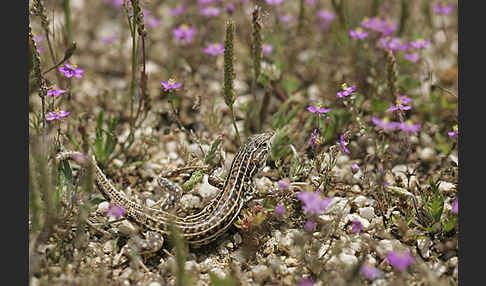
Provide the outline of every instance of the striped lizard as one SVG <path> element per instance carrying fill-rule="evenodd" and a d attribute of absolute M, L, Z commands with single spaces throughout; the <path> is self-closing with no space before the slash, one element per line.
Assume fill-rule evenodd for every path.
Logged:
<path fill-rule="evenodd" d="M 269 131 L 264 133 L 250 136 L 247 141 L 239 150 L 235 156 L 223 185 L 217 196 L 200 212 L 190 216 L 182 217 L 166 211 L 164 207 L 160 209 L 139 204 L 130 199 L 121 191 L 115 188 L 99 167 L 94 157 L 85 160 L 94 167 L 95 181 L 100 191 L 106 199 L 123 208 L 130 219 L 142 225 L 149 230 L 165 235 L 169 234 L 169 224 L 173 223 L 175 227 L 183 237 L 188 244 L 195 246 L 205 245 L 215 240 L 227 230 L 238 216 L 244 204 L 252 198 L 253 189 L 252 185 L 254 176 L 266 165 L 267 158 L 270 153 L 275 136 L 275 132 Z M 56 161 L 73 159 L 84 154 L 74 151 L 67 151 L 56 154 Z M 160 185 L 167 187 L 169 180 L 159 181 Z"/>

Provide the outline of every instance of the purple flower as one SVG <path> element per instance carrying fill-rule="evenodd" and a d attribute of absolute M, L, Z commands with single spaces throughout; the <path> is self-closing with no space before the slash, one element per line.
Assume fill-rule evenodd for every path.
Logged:
<path fill-rule="evenodd" d="M 359 166 L 355 163 L 353 163 L 351 167 L 352 173 L 355 174 L 359 171 Z"/>
<path fill-rule="evenodd" d="M 396 105 L 392 106 L 387 109 L 388 111 L 405 110 L 410 110 L 412 107 L 404 104 L 411 102 L 412 100 L 409 98 L 405 96 L 399 96 L 399 97 L 396 101 Z"/>
<path fill-rule="evenodd" d="M 451 13 L 453 11 L 454 7 L 453 5 L 448 4 L 444 2 L 438 2 L 435 6 L 434 4 L 433 10 L 436 14 L 440 14 L 447 15 Z"/>
<path fill-rule="evenodd" d="M 347 143 L 348 144 L 345 140 L 343 135 L 340 135 L 340 144 L 343 149 L 346 153 L 350 153 L 350 152 L 346 147 Z"/>
<path fill-rule="evenodd" d="M 174 90 L 178 88 L 183 84 L 181 83 L 176 83 L 176 81 L 172 78 L 167 81 L 168 82 L 162 81 L 161 82 L 162 86 L 164 87 L 165 91 L 170 91 Z"/>
<path fill-rule="evenodd" d="M 226 7 L 226 11 L 231 14 L 232 13 L 234 12 L 234 5 L 231 3 L 229 3 Z"/>
<path fill-rule="evenodd" d="M 45 38 L 45 36 L 43 35 L 38 35 L 33 37 L 34 42 L 38 43 L 43 41 Z"/>
<path fill-rule="evenodd" d="M 368 17 L 366 17 L 360 22 L 360 26 L 364 28 L 366 28 L 372 30 L 377 30 L 378 26 L 380 22 L 380 20 L 378 17 L 374 17 L 370 18 Z"/>
<path fill-rule="evenodd" d="M 407 104 L 412 102 L 412 99 L 405 95 L 400 95 L 398 99 L 400 100 L 402 104 Z"/>
<path fill-rule="evenodd" d="M 352 38 L 363 39 L 367 37 L 369 35 L 368 32 L 367 32 L 360 27 L 357 28 L 353 30 L 349 30 L 349 33 Z"/>
<path fill-rule="evenodd" d="M 306 0 L 306 5 L 311 6 L 315 5 L 317 0 Z"/>
<path fill-rule="evenodd" d="M 406 59 L 411 62 L 417 62 L 419 60 L 420 56 L 416 53 L 406 53 L 402 56 Z"/>
<path fill-rule="evenodd" d="M 104 2 L 112 5 L 116 7 L 122 7 L 123 5 L 124 0 L 105 0 Z"/>
<path fill-rule="evenodd" d="M 303 210 L 310 214 L 323 214 L 329 203 L 333 200 L 329 198 L 321 198 L 319 191 L 315 191 L 313 192 L 301 192 L 296 194 L 296 197 L 301 200 L 301 201 L 304 205 Z"/>
<path fill-rule="evenodd" d="M 200 10 L 200 14 L 210 17 L 219 15 L 220 13 L 220 8 L 216 7 L 212 7 L 211 6 L 204 8 Z"/>
<path fill-rule="evenodd" d="M 106 215 L 114 217 L 117 219 L 118 219 L 125 214 L 125 210 L 124 208 L 117 205 L 113 203 L 111 203 Z"/>
<path fill-rule="evenodd" d="M 46 120 L 52 120 L 61 119 L 65 117 L 71 113 L 63 110 L 59 110 L 57 107 L 56 110 L 48 113 L 48 117 L 47 115 Z"/>
<path fill-rule="evenodd" d="M 65 77 L 68 78 L 72 78 L 73 76 L 77 78 L 82 78 L 82 76 L 81 74 L 85 71 L 81 68 L 78 68 L 77 66 L 68 62 L 66 62 L 65 65 L 58 68 L 59 71 L 63 72 Z"/>
<path fill-rule="evenodd" d="M 300 281 L 299 281 L 297 285 L 298 286 L 313 286 L 313 281 L 310 279 L 304 279 Z"/>
<path fill-rule="evenodd" d="M 60 90 L 56 84 L 55 86 L 51 87 L 52 88 L 47 91 L 47 96 L 55 96 L 57 97 L 66 92 L 66 90 L 61 89 Z"/>
<path fill-rule="evenodd" d="M 311 140 L 310 139 L 311 143 L 310 141 L 313 150 L 314 146 L 315 148 L 315 144 L 318 134 L 318 130 L 317 128 L 313 130 L 313 134 Z"/>
<path fill-rule="evenodd" d="M 202 6 L 204 6 L 210 4 L 214 2 L 214 0 L 198 0 L 198 4 Z"/>
<path fill-rule="evenodd" d="M 276 214 L 281 216 L 282 215 L 285 213 L 285 207 L 281 205 L 276 205 L 274 211 Z"/>
<path fill-rule="evenodd" d="M 306 222 L 304 227 L 307 232 L 313 232 L 314 229 L 316 225 L 312 220 L 307 220 L 307 222 Z"/>
<path fill-rule="evenodd" d="M 114 36 L 104 37 L 102 39 L 103 43 L 108 44 L 114 42 L 117 38 L 118 40 L 118 36 L 116 35 L 112 35 Z"/>
<path fill-rule="evenodd" d="M 371 280 L 373 280 L 376 278 L 381 276 L 382 274 L 382 272 L 378 269 L 366 263 L 364 263 L 361 267 L 361 271 L 365 277 L 366 277 Z"/>
<path fill-rule="evenodd" d="M 390 49 L 388 50 L 395 51 L 399 50 L 403 51 L 407 49 L 408 48 L 408 44 L 406 43 L 402 43 L 401 39 L 397 37 L 389 38 L 391 37 L 381 37 L 379 41 L 379 46 L 385 49 Z"/>
<path fill-rule="evenodd" d="M 412 41 L 408 43 L 413 47 L 417 49 L 422 49 L 426 47 L 430 42 L 430 40 L 418 39 L 416 41 Z"/>
<path fill-rule="evenodd" d="M 188 26 L 184 24 L 173 30 L 173 34 L 177 43 L 181 43 L 188 44 L 192 42 L 195 32 L 195 28 Z"/>
<path fill-rule="evenodd" d="M 328 109 L 322 107 L 318 108 L 314 106 L 308 106 L 307 109 L 309 111 L 316 114 L 317 113 L 319 115 L 329 112 L 331 110 L 330 108 Z"/>
<path fill-rule="evenodd" d="M 409 133 L 418 132 L 416 131 L 420 130 L 420 124 L 413 124 L 409 122 L 401 122 L 403 123 L 399 123 L 398 128 L 405 132 L 411 132 Z"/>
<path fill-rule="evenodd" d="M 151 17 L 147 22 L 147 27 L 152 28 L 153 28 L 159 25 L 161 21 L 161 20 L 155 17 Z"/>
<path fill-rule="evenodd" d="M 270 5 L 277 5 L 281 4 L 284 0 L 266 0 L 266 3 Z"/>
<path fill-rule="evenodd" d="M 209 54 L 213 56 L 216 56 L 224 52 L 224 48 L 222 44 L 220 43 L 212 43 L 214 44 L 209 44 L 208 47 L 203 50 L 204 53 Z"/>
<path fill-rule="evenodd" d="M 348 87 L 346 83 L 342 84 L 342 90 L 336 93 L 336 96 L 339 98 L 345 97 L 350 95 L 351 94 L 356 90 L 356 86 L 354 85 Z"/>
<path fill-rule="evenodd" d="M 289 15 L 283 15 L 285 16 L 281 16 L 279 19 L 280 21 L 285 23 L 289 23 L 295 20 L 296 18 L 294 15 L 293 17 Z"/>
<path fill-rule="evenodd" d="M 265 44 L 263 45 L 262 46 L 262 55 L 268 54 L 273 52 L 273 46 L 271 45 Z"/>
<path fill-rule="evenodd" d="M 458 201 L 457 199 L 453 202 L 452 206 L 451 211 L 456 214 L 458 214 Z"/>
<path fill-rule="evenodd" d="M 171 9 L 170 10 L 170 14 L 174 16 L 179 15 L 181 15 L 185 10 L 185 5 L 183 4 L 181 4 L 175 8 Z"/>
<path fill-rule="evenodd" d="M 448 136 L 451 138 L 457 138 L 458 134 L 459 133 L 457 129 L 456 128 L 458 127 L 454 128 L 453 127 L 453 131 L 448 132 Z"/>
<path fill-rule="evenodd" d="M 397 122 L 390 122 L 386 119 L 381 119 L 374 116 L 372 118 L 372 122 L 377 126 L 387 131 L 391 131 L 396 129 L 399 127 L 399 123 Z"/>
<path fill-rule="evenodd" d="M 320 20 L 319 26 L 324 29 L 327 28 L 332 21 L 335 17 L 335 14 L 332 12 L 324 9 L 320 9 L 317 13 L 317 16 Z"/>
<path fill-rule="evenodd" d="M 354 233 L 358 232 L 362 230 L 363 226 L 359 220 L 355 219 L 353 222 L 353 226 L 351 231 Z"/>
<path fill-rule="evenodd" d="M 408 249 L 402 252 L 397 252 L 393 251 L 387 254 L 388 263 L 393 266 L 398 270 L 403 272 L 406 268 L 414 263 L 414 260 L 409 250 Z"/>
<path fill-rule="evenodd" d="M 287 189 L 288 188 L 290 184 L 287 182 L 283 180 L 279 180 L 278 183 L 279 187 L 283 189 Z"/>
<path fill-rule="evenodd" d="M 398 28 L 398 24 L 396 23 L 391 22 L 388 20 L 382 20 L 377 24 L 376 31 L 380 32 L 385 35 L 390 35 Z"/>

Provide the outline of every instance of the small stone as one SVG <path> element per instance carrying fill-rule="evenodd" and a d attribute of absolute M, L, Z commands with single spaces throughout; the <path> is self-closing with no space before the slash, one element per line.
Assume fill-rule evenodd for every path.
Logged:
<path fill-rule="evenodd" d="M 298 266 L 299 263 L 297 259 L 292 257 L 287 257 L 289 258 L 285 259 L 285 264 L 288 266 Z"/>
<path fill-rule="evenodd" d="M 213 198 L 217 195 L 220 190 L 217 188 L 208 183 L 208 175 L 204 175 L 203 180 L 203 181 L 198 187 L 198 193 L 205 201 Z"/>
<path fill-rule="evenodd" d="M 370 222 L 366 219 L 354 213 L 352 214 L 346 215 L 346 217 L 344 219 L 344 223 L 346 224 L 350 222 L 351 223 L 356 220 L 358 220 L 361 224 L 363 228 L 363 229 L 367 229 L 370 225 Z"/>
<path fill-rule="evenodd" d="M 229 252 L 227 248 L 223 246 L 219 247 L 218 248 L 218 253 L 221 255 L 227 255 Z"/>
<path fill-rule="evenodd" d="M 216 267 L 215 267 L 210 270 L 210 272 L 211 272 L 219 278 L 222 279 L 226 278 L 226 272 L 220 268 Z"/>
<path fill-rule="evenodd" d="M 190 261 L 186 261 L 184 267 L 185 271 L 191 272 L 195 273 L 199 271 L 199 266 L 196 261 L 192 260 L 188 260 Z"/>
<path fill-rule="evenodd" d="M 425 258 L 429 258 L 430 256 L 430 248 L 433 244 L 433 242 L 427 237 L 426 237 L 422 239 L 417 239 L 417 245 L 420 251 L 421 255 Z"/>
<path fill-rule="evenodd" d="M 456 189 L 456 185 L 452 183 L 444 181 L 440 181 L 440 183 L 438 189 L 441 192 L 448 192 Z"/>
<path fill-rule="evenodd" d="M 351 189 L 352 192 L 357 192 L 357 193 L 361 192 L 361 187 L 358 185 L 356 184 L 352 186 Z"/>
<path fill-rule="evenodd" d="M 380 240 L 377 245 L 376 247 L 376 251 L 379 256 L 384 257 L 390 252 L 393 251 L 393 244 L 391 240 Z"/>
<path fill-rule="evenodd" d="M 271 269 L 264 265 L 255 265 L 257 266 L 253 266 L 251 270 L 252 274 L 253 277 L 258 284 L 260 285 L 264 284 L 262 283 L 269 278 L 271 274 Z"/>
<path fill-rule="evenodd" d="M 225 244 L 226 248 L 231 249 L 235 248 L 234 247 L 233 243 L 230 241 Z"/>
<path fill-rule="evenodd" d="M 362 207 L 364 208 L 359 208 L 358 211 L 359 215 L 364 218 L 368 220 L 369 221 L 376 217 L 375 213 L 374 212 L 374 208 L 372 207 Z"/>
<path fill-rule="evenodd" d="M 199 208 L 201 205 L 201 199 L 197 196 L 190 194 L 186 194 L 184 195 L 183 195 L 180 201 L 180 203 L 183 209 L 188 209 Z"/>
<path fill-rule="evenodd" d="M 354 255 L 350 255 L 343 252 L 339 256 L 339 260 L 344 264 L 347 266 L 351 266 L 357 263 L 358 261 L 357 257 Z"/>
<path fill-rule="evenodd" d="M 113 241 L 110 240 L 106 242 L 103 245 L 103 249 L 104 253 L 108 253 L 107 254 L 112 252 L 113 250 Z"/>
<path fill-rule="evenodd" d="M 148 207 L 152 207 L 156 202 L 154 200 L 147 198 L 146 200 L 146 204 Z"/>
<path fill-rule="evenodd" d="M 110 203 L 108 201 L 104 201 L 99 204 L 98 203 L 97 212 L 101 214 L 105 214 L 108 210 L 110 206 Z"/>
<path fill-rule="evenodd" d="M 153 281 L 148 284 L 146 285 L 149 286 L 162 286 L 159 282 Z"/>
<path fill-rule="evenodd" d="M 430 147 L 425 147 L 418 152 L 418 155 L 420 159 L 426 162 L 432 162 L 436 157 L 436 153 L 434 149 Z"/>
<path fill-rule="evenodd" d="M 349 214 L 350 210 L 350 206 L 348 204 L 347 206 L 348 198 L 334 197 L 331 202 L 328 206 L 326 210 L 327 215 L 328 214 L 333 214 L 340 215 Z"/>

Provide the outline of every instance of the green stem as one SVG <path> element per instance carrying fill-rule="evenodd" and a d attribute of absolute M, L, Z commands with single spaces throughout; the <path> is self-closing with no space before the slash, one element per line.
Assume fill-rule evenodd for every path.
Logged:
<path fill-rule="evenodd" d="M 65 17 L 66 35 L 66 40 L 67 43 L 71 43 L 71 21 L 70 4 L 70 0 L 63 0 L 64 13 Z"/>

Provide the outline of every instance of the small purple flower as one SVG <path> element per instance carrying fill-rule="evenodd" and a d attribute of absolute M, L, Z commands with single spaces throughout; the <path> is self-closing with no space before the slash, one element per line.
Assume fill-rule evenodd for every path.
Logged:
<path fill-rule="evenodd" d="M 300 281 L 299 281 L 297 285 L 298 286 L 313 286 L 313 281 L 310 279 L 304 279 Z"/>
<path fill-rule="evenodd" d="M 114 36 L 104 37 L 102 39 L 103 43 L 108 44 L 113 42 L 118 39 L 118 36 L 116 35 L 112 35 Z"/>
<path fill-rule="evenodd" d="M 51 87 L 52 88 L 47 91 L 47 96 L 55 96 L 57 97 L 66 92 L 66 90 L 61 89 L 60 90 L 56 84 L 55 86 Z"/>
<path fill-rule="evenodd" d="M 230 14 L 234 12 L 234 5 L 231 3 L 229 3 L 226 7 L 226 11 Z"/>
<path fill-rule="evenodd" d="M 204 6 L 210 4 L 214 2 L 214 0 L 198 0 L 198 4 L 202 6 Z"/>
<path fill-rule="evenodd" d="M 399 96 L 397 100 L 396 101 L 396 105 L 392 106 L 387 109 L 388 111 L 405 110 L 410 110 L 412 107 L 404 104 L 410 103 L 412 101 L 409 97 L 405 96 Z"/>
<path fill-rule="evenodd" d="M 111 203 L 106 215 L 114 217 L 117 219 L 118 219 L 121 217 L 125 214 L 125 210 L 124 208 L 113 203 Z"/>
<path fill-rule="evenodd" d="M 313 192 L 301 192 L 296 194 L 296 197 L 301 200 L 302 203 L 304 203 L 303 210 L 308 213 L 311 214 L 323 214 L 328 206 L 332 200 L 333 199 L 327 198 L 321 198 L 319 191 L 315 191 Z"/>
<path fill-rule="evenodd" d="M 390 22 L 389 20 L 385 20 L 383 19 L 377 24 L 376 31 L 380 32 L 385 35 L 390 35 L 398 28 L 398 24 L 396 23 Z"/>
<path fill-rule="evenodd" d="M 306 5 L 308 6 L 312 6 L 316 4 L 317 0 L 306 0 Z"/>
<path fill-rule="evenodd" d="M 289 23 L 296 20 L 296 18 L 294 15 L 293 17 L 289 15 L 285 15 L 280 17 L 279 18 L 280 21 L 285 23 Z"/>
<path fill-rule="evenodd" d="M 346 144 L 347 146 L 348 142 L 346 142 L 343 135 L 340 135 L 340 145 L 346 153 L 350 153 L 350 151 L 346 148 Z"/>
<path fill-rule="evenodd" d="M 420 130 L 420 124 L 413 124 L 409 122 L 401 122 L 403 123 L 399 123 L 398 128 L 405 132 L 409 132 L 411 133 L 416 132 Z"/>
<path fill-rule="evenodd" d="M 378 269 L 373 266 L 369 265 L 366 263 L 364 263 L 361 267 L 361 271 L 365 277 L 366 277 L 371 280 L 373 280 L 376 278 L 380 277 L 382 274 L 382 272 Z"/>
<path fill-rule="evenodd" d="M 48 113 L 48 117 L 47 115 L 46 120 L 54 120 L 61 119 L 65 117 L 71 113 L 63 110 L 59 110 L 57 107 L 56 110 Z"/>
<path fill-rule="evenodd" d="M 380 20 L 378 17 L 374 17 L 370 18 L 368 17 L 366 17 L 360 22 L 360 26 L 364 28 L 366 28 L 372 30 L 376 30 L 378 26 L 379 22 L 380 24 Z"/>
<path fill-rule="evenodd" d="M 381 119 L 375 116 L 372 117 L 372 122 L 377 126 L 387 131 L 391 131 L 396 129 L 399 128 L 399 123 L 397 122 L 390 122 L 386 119 Z"/>
<path fill-rule="evenodd" d="M 311 140 L 310 139 L 311 143 L 310 141 L 313 150 L 314 146 L 315 148 L 315 144 L 318 134 L 318 130 L 317 128 L 313 130 L 313 134 Z"/>
<path fill-rule="evenodd" d="M 320 19 L 320 23 L 319 24 L 321 28 L 327 28 L 334 18 L 335 18 L 335 14 L 332 12 L 324 9 L 320 9 L 317 13 L 317 17 Z"/>
<path fill-rule="evenodd" d="M 183 12 L 184 14 L 185 9 L 185 5 L 183 4 L 181 4 L 175 8 L 171 9 L 170 10 L 170 14 L 174 16 L 181 15 Z"/>
<path fill-rule="evenodd" d="M 359 166 L 355 163 L 353 163 L 351 167 L 352 173 L 355 174 L 359 171 Z"/>
<path fill-rule="evenodd" d="M 200 14 L 210 17 L 216 16 L 220 14 L 221 9 L 217 7 L 213 7 L 209 6 L 210 7 L 206 7 L 200 10 Z"/>
<path fill-rule="evenodd" d="M 279 187 L 282 189 L 287 189 L 290 185 L 289 183 L 283 180 L 279 180 L 278 183 Z"/>
<path fill-rule="evenodd" d="M 402 43 L 401 39 L 397 37 L 389 38 L 391 37 L 383 37 L 379 39 L 379 46 L 385 49 L 388 49 L 394 52 L 394 51 L 401 50 L 399 51 L 404 51 L 408 48 L 408 44 L 406 43 Z"/>
<path fill-rule="evenodd" d="M 274 211 L 276 214 L 281 216 L 284 215 L 285 211 L 285 207 L 281 205 L 276 205 Z"/>
<path fill-rule="evenodd" d="M 362 230 L 363 226 L 359 220 L 355 219 L 353 222 L 352 233 L 360 232 Z"/>
<path fill-rule="evenodd" d="M 332 109 L 327 109 L 323 107 L 317 108 L 319 107 L 313 106 L 309 106 L 308 105 L 307 110 L 315 114 L 321 115 L 330 111 Z"/>
<path fill-rule="evenodd" d="M 350 95 L 351 94 L 356 90 L 356 86 L 354 85 L 348 87 L 346 83 L 342 84 L 342 90 L 336 93 L 336 96 L 339 98 L 345 97 Z"/>
<path fill-rule="evenodd" d="M 178 88 L 183 84 L 181 83 L 176 83 L 176 81 L 172 78 L 167 81 L 168 82 L 162 81 L 161 82 L 161 83 L 164 88 L 166 92 L 174 90 Z"/>
<path fill-rule="evenodd" d="M 312 220 L 307 220 L 307 222 L 306 222 L 304 227 L 307 232 L 313 232 L 314 229 L 316 225 Z"/>
<path fill-rule="evenodd" d="M 453 202 L 452 206 L 451 211 L 456 214 L 458 214 L 458 201 L 457 199 Z"/>
<path fill-rule="evenodd" d="M 151 17 L 147 22 L 146 24 L 148 26 L 146 27 L 153 28 L 157 26 L 161 23 L 161 20 L 155 17 Z"/>
<path fill-rule="evenodd" d="M 404 271 L 408 267 L 414 263 L 414 260 L 409 250 L 407 249 L 406 251 L 400 252 L 393 251 L 389 253 L 388 252 L 387 259 L 389 264 L 393 266 L 398 270 L 400 271 Z"/>
<path fill-rule="evenodd" d="M 273 52 L 273 46 L 268 44 L 264 44 L 263 46 L 262 44 L 262 55 L 264 55 L 269 54 Z"/>
<path fill-rule="evenodd" d="M 357 28 L 353 30 L 349 30 L 349 33 L 352 38 L 363 39 L 367 37 L 369 35 L 368 32 L 367 32 L 360 27 Z"/>
<path fill-rule="evenodd" d="M 34 36 L 33 39 L 35 43 L 37 43 L 42 42 L 45 38 L 45 36 L 43 35 L 36 35 L 38 36 Z"/>
<path fill-rule="evenodd" d="M 458 131 L 456 126 L 454 129 L 453 127 L 453 131 L 448 132 L 448 136 L 451 138 L 457 138 L 459 132 Z"/>
<path fill-rule="evenodd" d="M 224 52 L 224 48 L 222 44 L 220 43 L 212 43 L 214 44 L 209 44 L 208 47 L 203 50 L 204 53 L 209 54 L 213 56 L 216 56 Z"/>
<path fill-rule="evenodd" d="M 402 56 L 406 59 L 411 62 L 417 62 L 419 60 L 420 56 L 416 53 L 406 53 Z"/>
<path fill-rule="evenodd" d="M 123 5 L 124 0 L 105 0 L 104 2 L 112 5 L 116 7 L 122 7 Z"/>
<path fill-rule="evenodd" d="M 85 71 L 81 68 L 77 67 L 77 65 L 71 64 L 68 62 L 66 62 L 65 65 L 58 68 L 59 71 L 63 72 L 65 77 L 68 78 L 72 78 L 73 76 L 77 78 L 82 78 L 82 73 Z"/>
<path fill-rule="evenodd" d="M 434 4 L 433 10 L 436 14 L 440 14 L 447 15 L 451 13 L 453 11 L 454 7 L 453 5 L 448 4 L 444 2 L 438 2 L 435 6 Z"/>
<path fill-rule="evenodd" d="M 266 3 L 269 5 L 277 5 L 281 4 L 284 0 L 266 0 Z"/>
<path fill-rule="evenodd" d="M 188 44 L 192 42 L 195 32 L 195 28 L 183 24 L 177 28 L 173 30 L 173 34 L 177 43 L 181 43 Z"/>
<path fill-rule="evenodd" d="M 411 46 L 417 49 L 422 49 L 428 46 L 430 42 L 430 40 L 418 39 L 415 41 L 413 41 L 409 42 L 410 46 Z"/>

